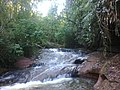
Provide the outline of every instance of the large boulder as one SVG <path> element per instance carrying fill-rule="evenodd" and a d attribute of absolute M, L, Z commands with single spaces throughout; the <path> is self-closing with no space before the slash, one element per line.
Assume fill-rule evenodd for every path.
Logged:
<path fill-rule="evenodd" d="M 16 68 L 23 69 L 29 67 L 32 63 L 33 65 L 33 60 L 30 59 L 25 57 L 22 57 L 18 58 L 14 65 L 15 65 Z"/>
<path fill-rule="evenodd" d="M 82 66 L 81 64 L 78 70 L 79 72 L 78 73 L 79 75 L 88 74 L 94 74 L 92 73 L 96 74 L 99 74 L 100 71 L 105 62 L 106 57 L 104 57 L 104 54 L 99 52 L 96 52 L 89 54 L 88 57 L 86 61 L 82 63 Z"/>
<path fill-rule="evenodd" d="M 88 60 L 83 63 L 82 64 L 79 68 L 78 70 L 78 74 L 81 76 L 85 76 L 90 77 L 92 75 L 93 78 L 97 73 L 97 77 L 98 79 L 95 85 L 94 86 L 94 90 L 119 90 L 120 88 L 120 66 L 119 68 L 120 64 L 120 54 L 118 54 L 112 57 L 112 54 L 107 57 L 105 57 L 103 53 L 97 52 L 95 52 L 88 55 Z"/>

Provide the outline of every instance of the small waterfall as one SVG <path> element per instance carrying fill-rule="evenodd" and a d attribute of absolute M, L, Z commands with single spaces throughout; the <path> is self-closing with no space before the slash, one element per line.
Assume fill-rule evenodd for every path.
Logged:
<path fill-rule="evenodd" d="M 86 60 L 85 54 L 86 56 L 85 52 L 77 50 L 71 49 L 43 49 L 43 50 L 38 53 L 40 54 L 36 57 L 36 61 L 35 65 L 32 66 L 26 69 L 22 70 L 17 70 L 5 73 L 5 74 L 0 76 L 0 83 L 1 85 L 0 90 L 36 90 L 78 90 L 76 89 L 69 89 L 71 88 L 79 88 L 79 90 L 86 90 L 88 89 L 80 89 L 81 87 L 81 85 L 78 86 L 79 83 L 84 84 L 85 88 L 89 87 L 90 88 L 87 90 L 90 90 L 91 86 L 90 85 L 94 82 L 91 80 L 85 80 L 78 78 L 71 78 L 73 71 L 76 67 L 76 66 L 77 65 L 72 63 L 77 59 L 81 59 L 81 60 L 85 58 Z M 72 87 L 68 85 L 71 84 L 71 83 L 76 84 L 76 85 Z M 2 86 L 2 84 L 4 85 L 8 85 L 6 86 Z M 61 88 L 63 89 L 58 89 L 58 87 Z M 68 89 L 67 85 L 68 86 L 70 87 Z M 84 83 L 81 83 L 82 82 Z"/>

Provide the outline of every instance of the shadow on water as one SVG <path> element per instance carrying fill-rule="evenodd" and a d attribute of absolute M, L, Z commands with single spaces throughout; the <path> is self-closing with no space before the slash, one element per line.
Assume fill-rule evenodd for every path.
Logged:
<path fill-rule="evenodd" d="M 36 58 L 36 63 L 32 66 L 23 70 L 17 70 L 8 72 L 0 76 L 0 82 L 1 86 L 0 89 L 3 90 L 27 90 L 25 89 L 30 90 L 92 90 L 92 86 L 94 85 L 95 81 L 90 79 L 80 78 L 73 78 L 71 77 L 74 72 L 73 73 L 74 69 L 78 66 L 77 65 L 72 63 L 76 60 L 81 60 L 86 59 L 86 52 L 78 50 L 70 49 L 66 49 L 62 48 L 60 49 L 45 49 L 41 50 Z"/>

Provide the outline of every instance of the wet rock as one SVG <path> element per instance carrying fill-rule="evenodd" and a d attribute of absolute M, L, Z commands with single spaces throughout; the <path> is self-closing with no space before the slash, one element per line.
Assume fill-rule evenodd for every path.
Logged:
<path fill-rule="evenodd" d="M 33 63 L 28 67 L 32 67 L 41 66 L 46 65 L 43 63 Z"/>
<path fill-rule="evenodd" d="M 77 65 L 72 71 L 71 73 L 71 77 L 79 77 L 77 69 Z"/>
<path fill-rule="evenodd" d="M 99 74 L 99 73 L 101 69 L 104 64 L 106 58 L 104 57 L 103 53 L 98 52 L 92 53 L 88 55 L 88 59 L 83 63 L 82 64 L 79 68 L 78 71 L 80 72 L 78 73 L 79 75 L 84 74 L 94 73 Z"/>
<path fill-rule="evenodd" d="M 16 63 L 14 64 L 16 68 L 23 69 L 29 67 L 32 63 L 33 65 L 33 61 L 30 59 L 25 57 L 22 57 L 18 58 Z"/>
<path fill-rule="evenodd" d="M 29 81 L 30 76 L 30 72 L 29 69 L 23 69 L 21 70 L 16 70 L 7 72 L 0 76 L 0 86 L 12 85 L 13 84 L 17 82 L 18 83 L 27 83 L 25 82 Z"/>
<path fill-rule="evenodd" d="M 77 59 L 72 63 L 75 64 L 81 64 L 87 59 L 80 60 L 82 59 Z"/>

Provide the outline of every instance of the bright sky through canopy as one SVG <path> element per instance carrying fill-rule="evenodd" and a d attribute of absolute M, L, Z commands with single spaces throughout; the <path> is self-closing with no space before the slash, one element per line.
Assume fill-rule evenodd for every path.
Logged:
<path fill-rule="evenodd" d="M 40 12 L 40 14 L 41 12 L 43 16 L 47 16 L 49 10 L 54 1 L 57 3 L 58 7 L 58 14 L 61 12 L 64 7 L 65 1 L 66 0 L 55 0 L 57 1 L 53 0 L 55 1 L 51 0 L 45 0 L 45 1 L 38 3 L 36 11 Z"/>

